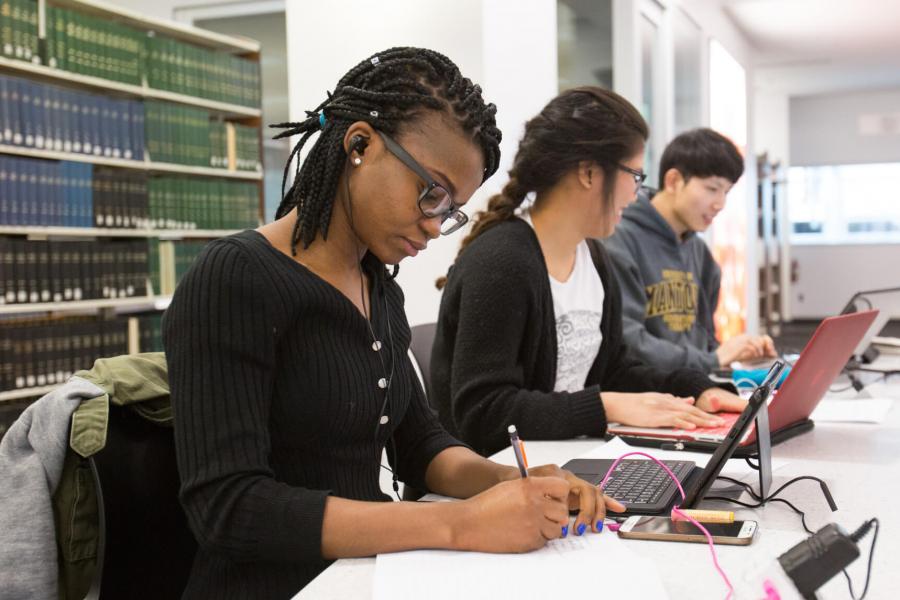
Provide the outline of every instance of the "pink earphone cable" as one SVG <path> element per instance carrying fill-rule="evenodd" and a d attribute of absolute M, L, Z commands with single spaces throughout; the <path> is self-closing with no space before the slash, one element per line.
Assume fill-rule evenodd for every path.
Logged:
<path fill-rule="evenodd" d="M 708 530 L 700 523 L 695 519 L 680 510 L 679 506 L 675 505 L 672 510 L 673 514 L 676 514 L 695 525 L 706 537 L 710 550 L 715 568 L 724 580 L 728 588 L 727 600 L 731 598 L 734 590 L 732 584 L 724 571 L 719 564 L 712 537 Z M 637 455 L 645 457 L 652 460 L 662 467 L 676 485 L 683 501 L 686 499 L 686 495 L 678 479 L 666 465 L 656 458 L 644 452 L 634 451 L 625 454 L 619 457 L 613 462 L 599 486 L 603 490 L 607 481 L 617 465 L 626 457 Z"/>

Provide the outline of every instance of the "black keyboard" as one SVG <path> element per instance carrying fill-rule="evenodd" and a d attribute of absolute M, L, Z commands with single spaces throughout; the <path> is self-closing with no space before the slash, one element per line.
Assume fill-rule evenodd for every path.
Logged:
<path fill-rule="evenodd" d="M 627 505 L 656 505 L 663 499 L 666 503 L 676 491 L 675 485 L 668 474 L 657 464 L 653 461 L 647 460 L 624 460 L 618 464 L 608 480 L 604 488 L 605 494 Z M 682 483 L 695 464 L 688 461 L 662 461 L 675 475 Z"/>

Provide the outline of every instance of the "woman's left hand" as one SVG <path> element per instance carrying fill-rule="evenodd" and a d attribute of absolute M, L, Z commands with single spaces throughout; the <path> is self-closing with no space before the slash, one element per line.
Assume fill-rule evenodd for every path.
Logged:
<path fill-rule="evenodd" d="M 702 393 L 696 401 L 695 406 L 709 413 L 716 413 L 721 411 L 728 412 L 742 412 L 747 405 L 748 401 L 733 393 L 718 387 L 714 387 L 708 389 Z"/>
<path fill-rule="evenodd" d="M 556 465 L 549 464 L 528 469 L 529 475 L 557 477 L 566 479 L 570 483 L 569 504 L 569 509 L 579 511 L 571 530 L 574 535 L 580 535 L 589 529 L 595 532 L 600 532 L 607 509 L 617 512 L 623 512 L 627 509 L 622 504 L 603 493 L 599 487 L 579 478 L 569 471 L 562 469 Z"/>

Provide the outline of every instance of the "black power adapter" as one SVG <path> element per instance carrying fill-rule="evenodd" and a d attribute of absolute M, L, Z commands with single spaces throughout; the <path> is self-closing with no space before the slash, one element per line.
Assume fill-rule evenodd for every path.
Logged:
<path fill-rule="evenodd" d="M 854 540 L 839 526 L 833 523 L 827 525 L 780 556 L 778 560 L 785 572 L 794 583 L 798 591 L 806 598 L 812 598 L 815 591 L 860 556 L 859 550 Z"/>

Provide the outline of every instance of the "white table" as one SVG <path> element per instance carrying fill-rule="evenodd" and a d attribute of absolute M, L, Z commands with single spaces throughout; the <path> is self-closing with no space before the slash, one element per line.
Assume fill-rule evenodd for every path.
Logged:
<path fill-rule="evenodd" d="M 900 549 L 897 509 L 900 489 L 900 376 L 892 376 L 887 383 L 873 383 L 862 394 L 897 399 L 885 423 L 879 425 L 819 423 L 812 431 L 774 447 L 773 456 L 790 462 L 773 473 L 773 490 L 791 478 L 802 475 L 813 475 L 825 480 L 839 508 L 834 514 L 829 510 L 816 481 L 795 483 L 781 494 L 806 513 L 808 526 L 814 531 L 830 522 L 836 522 L 849 531 L 855 530 L 867 518 L 878 517 L 881 525 L 867 600 L 900 598 L 900 572 L 897 568 Z M 724 584 L 712 565 L 707 545 L 628 540 L 629 547 L 653 561 L 671 598 L 724 599 Z M 752 545 L 745 547 L 716 546 L 720 563 L 734 583 L 752 569 L 764 566 L 805 537 L 798 516 L 782 503 L 773 503 L 763 508 L 736 510 L 736 518 L 757 520 L 761 529 Z M 295 596 L 295 600 L 316 599 L 371 599 L 375 558 L 340 559 Z M 558 442 L 527 442 L 531 464 L 552 463 L 562 464 L 604 442 L 595 438 Z M 872 533 L 861 544 L 862 555 L 848 568 L 858 597 L 862 590 Z M 820 590 L 820 598 L 849 598 L 845 577 L 839 574 Z M 505 464 L 515 464 L 511 451 L 505 450 L 491 458 Z M 717 502 L 703 502 L 700 507 L 733 509 L 741 507 Z M 595 586 L 585 586 L 593 594 L 602 592 Z"/>

